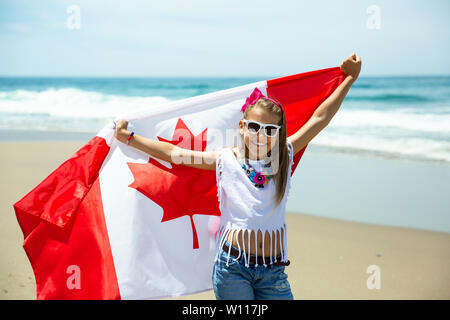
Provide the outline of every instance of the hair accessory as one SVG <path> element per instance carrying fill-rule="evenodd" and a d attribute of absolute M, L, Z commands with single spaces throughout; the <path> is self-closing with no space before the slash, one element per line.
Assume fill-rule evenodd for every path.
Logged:
<path fill-rule="evenodd" d="M 134 134 L 133 130 L 128 137 L 126 143 L 128 145 L 131 138 Z"/>
<path fill-rule="evenodd" d="M 281 104 L 276 101 L 275 100 L 265 96 L 258 88 L 255 88 L 249 97 L 246 98 L 246 101 L 244 105 L 242 106 L 241 111 L 243 114 L 245 110 L 249 105 L 252 105 L 257 102 L 260 98 L 270 101 L 277 105 L 280 109 L 281 110 L 282 109 Z"/>

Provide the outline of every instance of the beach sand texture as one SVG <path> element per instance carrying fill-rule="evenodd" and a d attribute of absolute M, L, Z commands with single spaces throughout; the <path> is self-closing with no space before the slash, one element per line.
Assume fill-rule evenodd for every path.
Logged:
<path fill-rule="evenodd" d="M 450 234 L 406 228 L 375 225 L 343 221 L 297 213 L 287 213 L 288 235 L 288 250 L 291 263 L 286 269 L 295 299 L 450 299 Z M 0 143 L 0 167 L 2 182 L 0 201 L 1 208 L 0 223 L 1 250 L 0 269 L 0 299 L 35 299 L 36 295 L 33 271 L 22 247 L 23 236 L 16 219 L 12 205 L 38 184 L 87 142 L 8 142 Z M 367 279 L 372 275 L 365 271 L 372 265 L 379 266 L 381 289 L 367 289 Z M 179 297 L 175 299 L 215 299 L 213 291 L 209 291 L 195 295 Z"/>

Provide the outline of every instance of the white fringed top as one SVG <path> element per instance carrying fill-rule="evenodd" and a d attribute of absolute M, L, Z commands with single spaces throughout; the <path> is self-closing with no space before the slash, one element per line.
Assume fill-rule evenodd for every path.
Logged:
<path fill-rule="evenodd" d="M 285 193 L 282 202 L 277 207 L 273 198 L 276 191 L 274 179 L 270 179 L 264 188 L 258 188 L 252 183 L 231 149 L 225 148 L 221 150 L 216 161 L 217 194 L 221 213 L 220 223 L 216 239 L 216 249 L 215 262 L 219 259 L 220 252 L 227 237 L 230 232 L 238 234 L 248 232 L 248 240 L 255 237 L 250 237 L 251 231 L 257 235 L 258 231 L 262 231 L 262 241 L 264 241 L 266 231 L 277 240 L 283 234 L 281 246 L 281 261 L 287 262 L 286 225 L 285 221 L 286 203 L 291 185 L 291 173 L 293 161 L 293 145 L 287 141 L 290 164 L 288 168 L 288 173 Z M 261 171 L 263 164 L 261 160 L 249 160 L 249 164 L 257 171 Z M 264 259 L 264 267 L 276 261 L 276 257 L 272 257 L 272 239 L 270 244 L 270 259 Z M 250 252 L 246 253 L 244 248 L 242 248 L 247 267 L 249 266 Z M 264 256 L 264 251 L 260 253 L 255 251 L 256 255 Z M 230 251 L 227 260 L 227 265 L 230 258 Z M 239 249 L 239 258 L 241 255 L 241 248 Z M 275 236 L 279 231 L 279 237 Z M 265 248 L 263 242 L 261 247 Z"/>

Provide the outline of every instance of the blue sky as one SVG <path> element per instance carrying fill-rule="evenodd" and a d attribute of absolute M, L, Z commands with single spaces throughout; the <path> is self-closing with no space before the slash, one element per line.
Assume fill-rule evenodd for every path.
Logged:
<path fill-rule="evenodd" d="M 362 75 L 399 75 L 450 74 L 450 0 L 420 1 L 366 1 L 362 0 L 322 1 L 209 0 L 119 1 L 114 0 L 46 1 L 0 0 L 0 75 L 7 76 L 254 76 L 280 76 L 339 65 L 343 59 L 353 52 L 362 57 L 363 63 Z M 80 8 L 80 29 L 70 29 L 66 24 L 71 15 L 66 9 L 75 4 Z M 378 6 L 379 15 L 367 9 L 372 5 Z M 367 25 L 374 21 L 381 28 L 375 29 Z"/>

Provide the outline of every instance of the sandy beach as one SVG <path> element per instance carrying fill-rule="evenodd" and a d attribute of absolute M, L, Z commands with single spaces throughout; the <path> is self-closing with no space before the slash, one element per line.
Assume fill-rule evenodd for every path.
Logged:
<path fill-rule="evenodd" d="M 295 299 L 450 299 L 450 234 L 446 233 L 407 228 L 358 223 L 312 216 L 298 209 L 299 213 L 287 213 L 288 231 L 288 248 L 291 265 L 286 268 Z M 85 144 L 85 141 L 69 142 L 0 142 L 0 167 L 2 182 L 0 201 L 1 208 L 0 223 L 1 250 L 0 269 L 0 299 L 35 299 L 35 285 L 33 272 L 22 246 L 23 236 L 16 219 L 12 205 L 38 184 L 63 162 Z M 372 265 L 377 266 L 380 272 L 381 285 L 379 289 L 367 289 L 367 280 L 371 275 L 365 271 Z M 182 297 L 176 299 L 215 299 L 213 291 Z"/>

